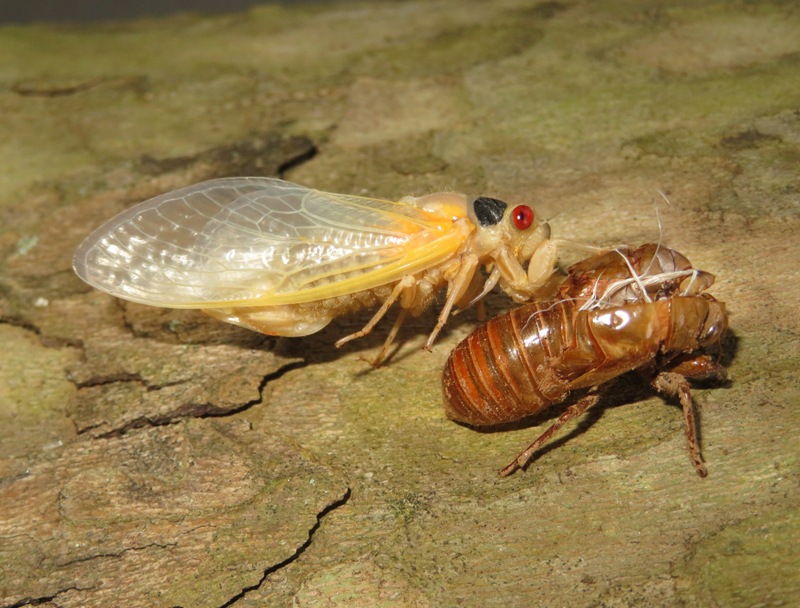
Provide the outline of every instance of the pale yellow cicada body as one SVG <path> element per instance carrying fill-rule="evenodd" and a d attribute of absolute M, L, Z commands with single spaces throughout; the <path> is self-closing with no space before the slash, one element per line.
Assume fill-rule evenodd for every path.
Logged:
<path fill-rule="evenodd" d="M 425 347 L 430 347 L 452 311 L 478 300 L 497 284 L 517 301 L 524 301 L 549 277 L 555 262 L 555 251 L 546 222 L 536 222 L 529 206 L 512 207 L 499 200 L 483 197 L 473 199 L 451 192 L 392 201 L 322 192 L 273 178 L 246 177 L 211 180 L 164 194 L 135 205 L 99 227 L 76 250 L 73 266 L 78 276 L 92 286 L 120 298 L 153 306 L 199 309 L 219 319 L 270 335 L 303 336 L 319 331 L 339 315 L 379 305 L 379 309 L 363 329 L 339 340 L 337 346 L 368 333 L 397 300 L 402 310 L 375 364 L 383 360 L 407 312 L 417 316 L 446 284 L 447 298 Z M 485 267 L 488 278 L 478 271 Z"/>

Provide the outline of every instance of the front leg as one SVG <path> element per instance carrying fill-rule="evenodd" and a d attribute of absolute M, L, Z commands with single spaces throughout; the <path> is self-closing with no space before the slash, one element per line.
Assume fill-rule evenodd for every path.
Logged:
<path fill-rule="evenodd" d="M 496 259 L 496 264 L 502 277 L 501 286 L 516 302 L 529 301 L 538 288 L 545 284 L 552 274 L 557 260 L 557 249 L 554 241 L 548 239 L 539 244 L 531 256 L 526 271 L 509 248 L 505 247 Z"/>
<path fill-rule="evenodd" d="M 534 290 L 544 284 L 552 274 L 557 261 L 557 246 L 554 240 L 548 239 L 540 244 L 534 252 L 529 261 L 527 272 L 528 288 Z"/>

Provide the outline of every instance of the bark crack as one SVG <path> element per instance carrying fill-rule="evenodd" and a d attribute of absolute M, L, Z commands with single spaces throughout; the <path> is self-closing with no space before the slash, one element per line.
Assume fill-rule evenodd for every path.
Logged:
<path fill-rule="evenodd" d="M 94 554 L 66 561 L 57 565 L 62 568 L 76 564 L 88 562 L 97 559 L 101 559 L 112 558 L 117 559 L 122 557 L 126 554 L 132 552 L 142 551 L 153 548 L 164 549 L 174 548 L 178 546 L 178 542 L 170 543 L 154 543 L 156 542 L 143 545 L 127 547 L 123 548 L 118 551 Z"/>
<path fill-rule="evenodd" d="M 143 416 L 129 421 L 119 427 L 97 436 L 99 438 L 117 437 L 137 428 L 164 426 L 175 424 L 187 418 L 206 418 L 227 417 L 247 410 L 256 405 L 263 403 L 264 390 L 269 383 L 278 379 L 288 372 L 306 365 L 306 361 L 293 361 L 262 377 L 258 387 L 258 396 L 248 401 L 233 407 L 221 407 L 211 402 L 197 403 L 185 403 L 178 406 L 168 413 L 160 416 Z M 89 381 L 81 384 L 77 388 L 82 388 L 86 386 L 94 386 L 116 382 L 141 382 L 150 391 L 188 382 L 188 379 L 156 386 L 150 386 L 135 374 L 129 376 Z M 88 427 L 78 430 L 79 435 L 91 430 L 96 427 Z"/>
<path fill-rule="evenodd" d="M 13 316 L 0 316 L 0 325 L 7 325 L 19 328 L 29 332 L 38 337 L 43 347 L 48 348 L 60 348 L 69 347 L 79 349 L 83 349 L 83 345 L 82 340 L 53 336 L 43 333 L 41 329 L 33 323 Z"/>
<path fill-rule="evenodd" d="M 20 608 L 26 606 L 32 606 L 50 603 L 54 601 L 58 597 L 63 594 L 72 591 L 87 591 L 93 588 L 89 587 L 70 586 L 60 590 L 50 596 L 32 597 L 24 598 L 15 603 L 2 606 L 2 608 Z"/>
<path fill-rule="evenodd" d="M 218 607 L 220 608 L 229 608 L 242 599 L 249 593 L 258 589 L 266 582 L 270 575 L 286 567 L 301 557 L 311 545 L 315 534 L 320 527 L 323 519 L 330 513 L 347 503 L 351 495 L 351 490 L 349 486 L 341 496 L 326 506 L 317 514 L 315 523 L 310 529 L 306 541 L 297 548 L 294 553 L 285 559 L 267 568 L 260 579 L 256 584 L 243 588 L 240 592 Z"/>

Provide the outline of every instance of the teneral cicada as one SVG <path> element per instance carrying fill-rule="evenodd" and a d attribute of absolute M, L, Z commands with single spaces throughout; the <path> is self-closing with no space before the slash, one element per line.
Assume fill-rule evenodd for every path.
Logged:
<path fill-rule="evenodd" d="M 381 363 L 407 313 L 417 316 L 446 284 L 447 297 L 425 347 L 430 347 L 452 311 L 479 299 L 497 284 L 517 301 L 524 301 L 549 277 L 556 254 L 547 222 L 537 221 L 529 205 L 512 206 L 493 198 L 441 193 L 392 201 L 323 192 L 272 178 L 244 177 L 211 180 L 158 196 L 133 206 L 101 226 L 78 247 L 74 259 L 74 270 L 86 283 L 117 297 L 154 306 L 200 309 L 213 317 L 270 335 L 302 336 L 317 332 L 339 315 L 365 308 L 379 308 L 364 328 L 338 340 L 337 346 L 368 333 L 396 301 L 402 309 L 375 363 Z"/>

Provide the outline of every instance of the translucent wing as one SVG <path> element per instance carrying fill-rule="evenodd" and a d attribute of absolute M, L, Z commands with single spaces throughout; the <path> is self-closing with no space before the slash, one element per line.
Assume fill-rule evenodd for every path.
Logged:
<path fill-rule="evenodd" d="M 228 178 L 208 181 L 155 197 L 128 209 L 97 229 L 77 248 L 73 265 L 76 273 L 90 285 L 121 298 L 152 305 L 181 308 L 205 308 L 225 306 L 259 306 L 306 302 L 368 289 L 396 280 L 405 274 L 421 270 L 453 254 L 463 237 L 452 230 L 452 219 L 435 216 L 409 204 L 320 192 L 273 178 Z"/>

